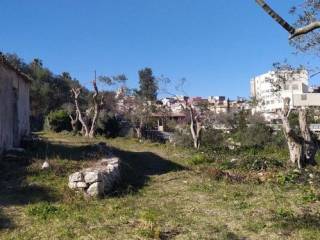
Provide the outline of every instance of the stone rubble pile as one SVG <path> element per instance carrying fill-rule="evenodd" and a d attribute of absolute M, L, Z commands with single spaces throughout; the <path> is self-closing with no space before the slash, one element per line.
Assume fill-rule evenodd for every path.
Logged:
<path fill-rule="evenodd" d="M 68 185 L 70 189 L 79 190 L 90 196 L 102 196 L 111 191 L 115 185 L 120 181 L 120 158 L 112 156 L 111 157 L 105 158 L 101 160 L 94 166 L 90 168 L 85 169 L 79 172 L 74 173 L 69 176 L 69 183 Z"/>

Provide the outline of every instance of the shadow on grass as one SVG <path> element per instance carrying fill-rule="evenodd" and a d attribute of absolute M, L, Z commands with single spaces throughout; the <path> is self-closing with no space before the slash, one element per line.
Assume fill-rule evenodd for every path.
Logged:
<path fill-rule="evenodd" d="M 23 205 L 45 201 L 46 202 L 53 202 L 60 201 L 53 189 L 46 187 L 41 184 L 29 184 L 26 180 L 27 176 L 31 176 L 35 174 L 39 174 L 41 170 L 31 171 L 27 168 L 34 159 L 53 159 L 58 158 L 64 161 L 74 161 L 99 160 L 106 155 L 105 150 L 101 150 L 97 144 L 77 145 L 58 143 L 51 143 L 48 141 L 38 141 L 27 147 L 27 152 L 20 156 L 6 157 L 0 162 L 0 207 L 7 206 Z M 131 194 L 146 185 L 152 175 L 159 175 L 174 171 L 179 171 L 185 169 L 184 167 L 161 157 L 151 152 L 131 152 L 118 149 L 112 148 L 112 152 L 121 158 L 122 163 L 121 170 L 122 180 L 116 191 L 110 195 L 117 196 L 122 196 L 126 194 Z M 0 213 L 0 224 L 5 227 L 11 225 L 9 219 Z M 66 175 L 71 174 L 74 169 L 69 169 Z"/>
<path fill-rule="evenodd" d="M 178 171 L 186 169 L 183 166 L 163 158 L 158 155 L 151 152 L 134 152 L 126 151 L 112 147 L 107 150 L 111 150 L 116 156 L 120 157 L 122 163 L 121 168 L 122 181 L 112 195 L 116 196 L 123 195 L 137 191 L 147 183 L 152 175 L 159 175 L 174 171 Z M 53 158 L 58 158 L 67 160 L 82 161 L 95 159 L 97 160 L 106 157 L 106 151 L 100 148 L 98 144 L 76 145 L 59 143 L 59 142 L 52 143 L 49 141 L 41 141 L 31 148 L 31 157 L 34 158 L 45 159 L 46 157 L 50 159 Z"/>
<path fill-rule="evenodd" d="M 46 201 L 51 202 L 56 200 L 53 194 L 50 193 L 50 189 L 44 187 L 39 185 L 33 185 L 26 182 L 27 173 L 28 162 L 26 157 L 12 157 L 8 158 L 4 158 L 0 163 L 0 206 L 18 205 L 22 205 L 31 203 L 35 203 L 41 201 Z"/>
<path fill-rule="evenodd" d="M 52 202 L 57 200 L 49 189 L 39 185 L 30 185 L 26 182 L 26 178 L 28 173 L 27 168 L 29 164 L 29 159 L 25 156 L 11 156 L 9 157 L 3 157 L 0 163 L 0 229 L 9 229 L 15 227 L 11 220 L 7 217 L 5 215 L 1 208 L 11 206 L 25 205 L 31 203 L 36 203 L 42 201 Z"/>
<path fill-rule="evenodd" d="M 136 152 L 124 151 L 119 149 L 113 148 L 113 153 L 121 159 L 121 174 L 122 180 L 116 191 L 111 195 L 116 196 L 122 196 L 127 194 L 131 194 L 136 192 L 148 183 L 150 176 L 166 174 L 166 173 L 179 171 L 183 170 L 187 170 L 187 168 L 181 165 L 171 161 L 163 158 L 158 155 L 151 152 Z"/>
<path fill-rule="evenodd" d="M 307 212 L 296 215 L 281 216 L 283 217 L 276 216 L 274 219 L 274 223 L 275 222 L 277 227 L 283 231 L 287 233 L 290 233 L 297 230 L 303 230 L 301 229 L 309 230 L 313 230 L 318 231 L 320 227 L 320 216 L 319 214 L 315 214 L 308 212 Z"/>
<path fill-rule="evenodd" d="M 10 219 L 6 217 L 3 213 L 1 209 L 0 210 L 0 231 L 4 229 L 8 229 L 16 227 L 15 226 Z"/>
<path fill-rule="evenodd" d="M 97 159 L 103 155 L 103 152 L 100 152 L 98 145 L 92 144 L 73 145 L 59 142 L 51 142 L 44 139 L 28 145 L 29 152 L 30 158 L 43 159 L 52 159 L 56 158 L 70 160 L 78 161 L 82 161 L 90 159 Z"/>

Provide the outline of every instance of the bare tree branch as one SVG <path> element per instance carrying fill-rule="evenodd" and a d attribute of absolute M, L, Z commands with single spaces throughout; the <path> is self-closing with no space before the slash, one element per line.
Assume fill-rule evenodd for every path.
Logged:
<path fill-rule="evenodd" d="M 265 12 L 269 15 L 276 21 L 286 30 L 291 34 L 291 35 L 295 33 L 295 28 L 293 27 L 285 20 L 278 14 L 263 0 L 255 0 L 259 6 L 261 6 Z"/>
<path fill-rule="evenodd" d="M 320 28 L 320 21 L 315 21 L 317 22 L 313 22 L 308 25 L 305 26 L 294 30 L 296 31 L 291 35 L 289 39 L 292 39 L 298 36 L 306 34 L 315 30 L 319 28 Z"/>
<path fill-rule="evenodd" d="M 320 28 L 320 21 L 316 21 L 309 24 L 303 27 L 299 28 L 296 29 L 292 26 L 278 14 L 263 0 L 255 0 L 258 4 L 258 5 L 262 7 L 262 9 L 276 21 L 287 31 L 290 33 L 290 37 L 289 38 L 290 40 L 294 38 L 299 36 L 304 35 L 317 29 Z"/>

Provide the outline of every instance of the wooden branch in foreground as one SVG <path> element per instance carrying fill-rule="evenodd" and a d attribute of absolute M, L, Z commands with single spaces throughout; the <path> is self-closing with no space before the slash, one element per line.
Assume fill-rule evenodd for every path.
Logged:
<path fill-rule="evenodd" d="M 300 36 L 311 32 L 319 28 L 320 28 L 320 21 L 316 21 L 309 24 L 303 27 L 295 29 L 294 27 L 293 27 L 277 13 L 263 0 L 255 0 L 260 7 L 270 16 L 277 22 L 287 31 L 290 33 L 290 37 L 289 38 L 290 40 L 298 36 Z"/>
<path fill-rule="evenodd" d="M 263 0 L 255 0 L 260 7 L 270 16 L 276 21 L 286 30 L 293 36 L 294 35 L 296 31 L 294 27 L 293 27 L 277 13 Z"/>
<path fill-rule="evenodd" d="M 300 36 L 311 32 L 319 28 L 320 28 L 320 21 L 315 21 L 317 22 L 310 23 L 310 24 L 300 28 L 294 30 L 296 31 L 291 35 L 289 39 L 292 39 L 298 36 Z"/>

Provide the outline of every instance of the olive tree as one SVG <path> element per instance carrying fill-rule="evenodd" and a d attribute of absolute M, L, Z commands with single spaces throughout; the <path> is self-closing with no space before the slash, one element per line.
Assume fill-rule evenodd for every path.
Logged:
<path fill-rule="evenodd" d="M 313 0 L 304 0 L 302 5 L 297 6 L 293 6 L 289 12 L 296 15 L 297 19 L 293 26 L 286 21 L 277 13 L 263 0 L 255 0 L 263 9 L 268 14 L 280 24 L 284 29 L 288 31 L 290 35 L 289 39 L 291 44 L 296 47 L 299 51 L 303 52 L 311 50 L 316 50 L 316 54 L 318 54 L 320 39 L 319 32 L 314 31 L 320 27 L 319 15 L 320 11 L 320 2 Z M 289 149 L 291 162 L 297 164 L 299 168 L 303 167 L 309 164 L 315 164 L 315 155 L 318 149 L 317 141 L 313 140 L 312 135 L 307 123 L 307 115 L 308 107 L 301 107 L 294 110 L 298 111 L 300 135 L 298 135 L 294 130 L 290 124 L 289 117 L 292 110 L 290 102 L 290 98 L 284 98 L 283 101 L 284 105 L 282 110 L 278 111 L 283 123 L 284 134 L 287 140 Z M 280 83 L 275 83 L 276 90 L 281 90 L 281 88 L 286 81 L 290 80 L 290 74 L 287 74 L 293 69 L 285 69 L 285 72 L 280 66 L 275 73 Z"/>

